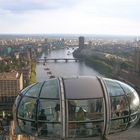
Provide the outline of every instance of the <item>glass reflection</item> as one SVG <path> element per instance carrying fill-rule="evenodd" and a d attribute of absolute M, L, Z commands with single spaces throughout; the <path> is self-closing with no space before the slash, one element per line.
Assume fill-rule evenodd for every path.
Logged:
<path fill-rule="evenodd" d="M 138 115 L 139 116 L 137 113 L 139 106 L 139 99 L 138 95 L 134 89 L 128 85 L 124 83 L 115 80 L 105 79 L 104 80 L 105 84 L 107 89 L 107 91 L 110 97 L 111 111 L 111 116 L 110 129 L 110 133 L 112 133 L 124 130 L 131 126 L 131 125 L 135 124 L 138 119 Z"/>
<path fill-rule="evenodd" d="M 124 130 L 129 126 L 129 122 L 130 118 L 129 114 L 130 114 L 129 106 L 126 96 L 112 96 L 110 97 L 111 109 L 111 116 L 110 129 L 110 133 L 111 133 Z"/>
<path fill-rule="evenodd" d="M 119 84 L 118 85 L 117 81 L 105 78 L 104 77 L 105 86 L 106 84 L 107 91 L 110 97 L 111 96 L 119 96 L 125 94 L 123 90 Z"/>
<path fill-rule="evenodd" d="M 16 110 L 19 103 L 21 99 L 21 97 L 22 96 L 18 95 L 13 106 L 12 112 L 13 110 L 13 116 L 15 120 L 16 117 Z"/>
<path fill-rule="evenodd" d="M 43 125 L 44 126 L 40 129 L 39 127 L 38 129 L 38 136 L 41 137 L 55 137 L 60 138 L 62 132 L 61 129 L 62 131 L 60 123 L 49 123 L 45 122 Z"/>
<path fill-rule="evenodd" d="M 47 117 L 45 113 L 45 110 L 43 109 L 41 109 L 41 111 L 38 116 L 38 121 L 37 125 L 38 129 L 38 134 L 41 135 L 45 133 L 46 135 L 47 133 L 47 125 L 43 122 L 47 121 Z"/>
<path fill-rule="evenodd" d="M 53 80 L 46 81 L 44 85 L 43 86 L 40 96 L 40 98 L 59 98 L 59 87 L 58 80 L 56 79 L 51 79 Z"/>
<path fill-rule="evenodd" d="M 43 114 L 46 116 L 46 120 L 50 122 L 60 122 L 61 121 L 60 110 L 60 101 L 56 100 L 50 100 L 40 99 L 39 103 L 38 104 L 38 109 L 39 107 L 38 112 L 38 120 L 40 120 L 39 115 L 43 110 Z"/>
<path fill-rule="evenodd" d="M 43 82 L 39 83 L 38 83 L 31 87 L 29 91 L 28 92 L 27 91 L 25 95 L 27 96 L 34 97 L 38 97 L 40 93 L 40 90 L 43 84 Z"/>
<path fill-rule="evenodd" d="M 103 123 L 103 118 L 104 112 L 103 103 L 103 99 L 101 98 L 97 98 L 99 99 L 80 100 L 69 100 L 68 103 L 69 124 L 68 129 L 68 133 L 69 137 L 84 137 L 96 135 L 101 135 L 102 131 Z"/>
<path fill-rule="evenodd" d="M 139 97 L 137 93 L 133 88 L 126 84 L 121 82 L 119 82 L 121 87 L 123 88 L 126 94 L 130 105 L 131 113 L 135 113 L 134 112 L 139 110 L 139 103 L 140 105 Z"/>
<path fill-rule="evenodd" d="M 61 122 L 60 105 L 60 101 L 58 100 L 52 100 L 40 99 L 39 103 L 38 104 L 38 111 L 37 116 L 38 122 L 37 120 L 38 124 L 37 122 L 38 134 L 40 136 L 57 136 L 61 134 L 60 131 L 63 130 L 59 127 L 61 127 L 60 122 Z"/>
<path fill-rule="evenodd" d="M 21 127 L 22 132 L 27 133 L 25 134 L 35 135 L 37 132 L 36 125 L 31 125 L 36 123 L 34 121 L 30 121 L 19 119 L 18 118 L 18 122 L 20 129 Z"/>
<path fill-rule="evenodd" d="M 25 97 L 21 100 L 18 110 L 18 117 L 25 119 L 34 120 L 35 120 L 36 112 L 36 107 L 37 109 L 36 103 L 36 99 L 32 98 Z"/>
<path fill-rule="evenodd" d="M 20 94 L 20 95 L 24 95 L 27 91 L 28 93 L 28 89 L 29 91 L 31 87 L 37 84 L 33 84 L 31 85 L 30 85 L 22 90 Z"/>

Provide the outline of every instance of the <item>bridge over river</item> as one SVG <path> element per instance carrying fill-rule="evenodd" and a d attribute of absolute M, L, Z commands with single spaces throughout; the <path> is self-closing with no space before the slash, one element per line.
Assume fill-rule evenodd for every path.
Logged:
<path fill-rule="evenodd" d="M 70 61 L 74 62 L 72 61 L 78 62 L 78 59 L 74 58 L 49 58 L 43 57 L 45 58 L 41 58 L 37 59 L 38 64 L 39 63 L 50 62 L 66 62 Z"/>

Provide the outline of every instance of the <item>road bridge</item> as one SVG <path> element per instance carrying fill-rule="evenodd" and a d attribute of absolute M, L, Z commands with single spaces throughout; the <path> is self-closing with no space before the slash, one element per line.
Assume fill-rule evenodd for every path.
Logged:
<path fill-rule="evenodd" d="M 79 60 L 75 58 L 47 58 L 43 57 L 45 58 L 40 58 L 36 61 L 39 63 L 44 62 L 62 62 L 65 61 L 63 62 L 73 61 L 77 62 Z"/>

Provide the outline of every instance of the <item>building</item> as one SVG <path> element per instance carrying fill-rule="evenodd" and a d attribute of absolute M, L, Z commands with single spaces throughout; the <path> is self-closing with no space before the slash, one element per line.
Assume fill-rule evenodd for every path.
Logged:
<path fill-rule="evenodd" d="M 140 42 L 139 40 L 136 44 L 134 57 L 135 71 L 136 73 L 140 74 Z"/>
<path fill-rule="evenodd" d="M 14 104 L 15 99 L 17 96 L 19 92 L 19 91 L 23 89 L 23 76 L 22 74 L 15 71 L 14 72 L 4 73 L 0 73 L 0 111 L 8 111 L 8 112 L 12 110 L 13 102 Z"/>
<path fill-rule="evenodd" d="M 85 37 L 81 36 L 79 38 L 79 48 L 83 48 L 84 46 L 84 38 Z"/>
<path fill-rule="evenodd" d="M 29 81 L 31 73 L 31 69 L 29 68 L 23 68 L 19 71 L 23 74 L 23 87 L 26 87 L 29 83 Z"/>

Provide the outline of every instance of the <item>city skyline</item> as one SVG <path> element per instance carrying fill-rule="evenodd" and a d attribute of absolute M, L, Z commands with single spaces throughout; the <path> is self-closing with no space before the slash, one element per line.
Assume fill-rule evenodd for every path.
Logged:
<path fill-rule="evenodd" d="M 62 0 L 39 0 L 41 1 L 35 0 L 19 0 L 21 1 L 13 0 L 0 0 L 0 27 L 1 25 L 0 32 L 2 34 L 39 34 L 43 33 L 44 34 L 52 34 L 56 33 L 57 34 L 97 34 L 120 35 L 140 35 L 140 19 L 138 14 L 140 11 L 139 7 L 140 1 L 136 0 L 106 0 L 66 0 L 68 1 Z"/>

